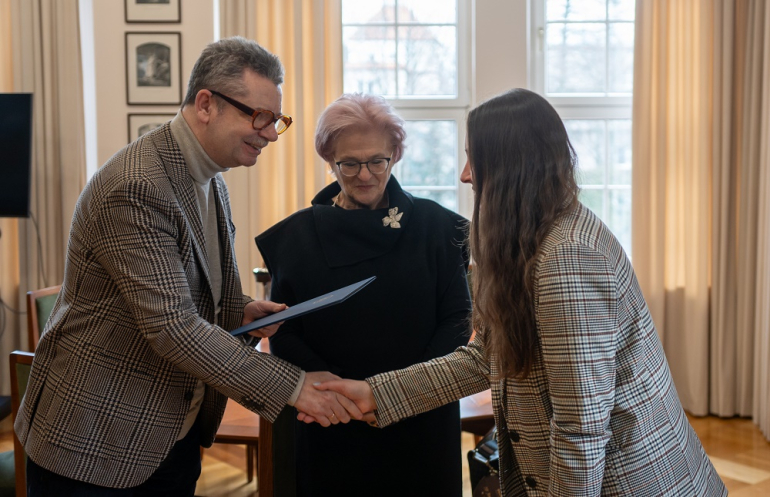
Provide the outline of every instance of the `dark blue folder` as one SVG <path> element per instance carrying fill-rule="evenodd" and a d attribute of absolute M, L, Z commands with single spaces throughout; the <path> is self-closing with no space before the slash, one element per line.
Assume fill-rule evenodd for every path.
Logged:
<path fill-rule="evenodd" d="M 280 322 L 295 318 L 339 303 L 344 301 L 376 279 L 376 275 L 369 278 L 293 306 L 285 310 L 256 320 L 246 325 L 231 331 L 231 335 L 236 336 Z"/>

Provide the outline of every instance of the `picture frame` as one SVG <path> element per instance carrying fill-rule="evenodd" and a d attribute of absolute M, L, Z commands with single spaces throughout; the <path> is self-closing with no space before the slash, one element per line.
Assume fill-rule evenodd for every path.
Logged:
<path fill-rule="evenodd" d="M 125 23 L 181 23 L 181 0 L 124 0 L 125 8 Z"/>
<path fill-rule="evenodd" d="M 129 113 L 127 117 L 128 123 L 128 144 L 134 141 L 144 134 L 162 125 L 166 122 L 174 118 L 176 114 L 172 113 Z"/>
<path fill-rule="evenodd" d="M 181 71 L 181 32 L 127 32 L 125 36 L 126 84 L 127 105 L 181 105 L 182 94 Z"/>

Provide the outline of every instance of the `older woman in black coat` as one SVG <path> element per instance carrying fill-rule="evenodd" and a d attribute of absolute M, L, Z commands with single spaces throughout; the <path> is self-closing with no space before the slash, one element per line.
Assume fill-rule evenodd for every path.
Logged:
<path fill-rule="evenodd" d="M 371 276 L 378 276 L 371 285 L 342 304 L 285 323 L 271 340 L 271 352 L 309 371 L 329 371 L 343 377 L 361 379 L 447 354 L 468 341 L 468 320 L 471 307 L 466 278 L 468 256 L 465 247 L 465 219 L 429 200 L 416 198 L 403 190 L 390 172 L 403 153 L 405 134 L 403 121 L 383 98 L 349 93 L 333 103 L 321 114 L 316 133 L 316 149 L 338 180 L 317 193 L 310 208 L 299 211 L 257 237 L 257 243 L 273 279 L 271 299 L 292 305 Z M 417 495 L 461 496 L 461 463 L 459 406 L 456 402 L 383 430 L 360 422 L 334 425 L 327 429 L 294 421 L 297 495 L 360 495 L 363 488 L 369 496 Z M 288 443 L 277 433 L 277 443 Z"/>

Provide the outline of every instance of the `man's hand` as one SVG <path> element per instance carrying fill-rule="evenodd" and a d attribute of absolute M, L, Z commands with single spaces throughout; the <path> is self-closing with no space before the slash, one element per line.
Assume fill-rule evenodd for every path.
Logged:
<path fill-rule="evenodd" d="M 376 426 L 376 421 L 371 413 L 377 409 L 376 400 L 368 383 L 364 381 L 346 380 L 336 378 L 327 380 L 320 382 L 314 382 L 314 388 L 320 392 L 322 391 L 327 393 L 336 392 L 340 398 L 353 402 L 361 413 L 366 413 L 365 416 L 355 417 L 358 421 L 362 419 L 371 425 Z M 324 424 L 320 419 L 309 412 L 299 408 L 300 412 L 298 419 L 306 423 L 318 422 L 324 426 L 329 426 Z"/>
<path fill-rule="evenodd" d="M 280 304 L 269 301 L 260 300 L 256 300 L 247 304 L 244 309 L 244 313 L 242 322 L 242 326 L 250 323 L 255 320 L 281 311 L 287 308 L 286 304 Z M 278 329 L 283 322 L 281 322 L 249 332 L 248 335 L 258 338 L 268 338 L 275 334 Z"/>
<path fill-rule="evenodd" d="M 299 395 L 294 406 L 300 413 L 310 416 L 315 421 L 325 427 L 341 422 L 348 423 L 351 417 L 358 420 L 362 419 L 362 413 L 355 403 L 342 396 L 331 391 L 325 392 L 314 388 L 314 384 L 326 381 L 336 382 L 340 378 L 327 372 L 310 372 L 305 374 L 305 379 Z"/>

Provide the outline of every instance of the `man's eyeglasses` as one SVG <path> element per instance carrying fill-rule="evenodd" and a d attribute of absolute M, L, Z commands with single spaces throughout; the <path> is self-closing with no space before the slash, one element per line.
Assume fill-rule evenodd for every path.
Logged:
<path fill-rule="evenodd" d="M 339 169 L 342 175 L 350 177 L 357 176 L 360 172 L 363 165 L 365 165 L 371 174 L 383 174 L 387 169 L 392 158 L 388 157 L 389 158 L 375 158 L 361 162 L 348 160 L 335 162 Z"/>
<path fill-rule="evenodd" d="M 213 90 L 209 90 L 212 94 L 221 98 L 233 106 L 251 117 L 252 121 L 252 127 L 259 131 L 274 123 L 275 129 L 279 135 L 286 131 L 292 123 L 292 117 L 280 114 L 276 116 L 272 111 L 263 109 L 254 109 L 246 105 L 219 92 Z"/>

